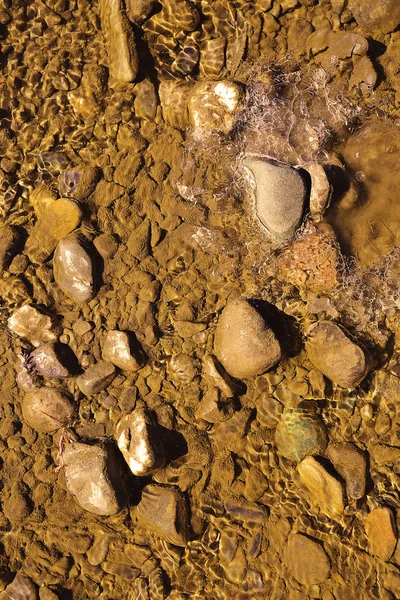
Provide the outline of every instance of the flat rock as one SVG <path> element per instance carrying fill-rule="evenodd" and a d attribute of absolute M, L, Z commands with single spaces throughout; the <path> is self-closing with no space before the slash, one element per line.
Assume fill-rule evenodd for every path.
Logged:
<path fill-rule="evenodd" d="M 329 321 L 322 321 L 308 328 L 305 346 L 308 357 L 316 368 L 317 368 L 327 377 L 335 383 L 345 388 L 354 388 L 364 379 L 372 365 L 369 357 L 365 351 L 351 340 L 338 325 Z"/>
<path fill-rule="evenodd" d="M 274 241 L 279 244 L 284 244 L 291 240 L 294 234 L 301 223 L 305 207 L 306 193 L 306 186 L 303 178 L 298 170 L 288 165 L 272 162 L 256 156 L 248 155 L 243 162 L 244 166 L 249 170 L 253 178 L 255 189 L 256 211 L 258 217 L 267 230 Z"/>
<path fill-rule="evenodd" d="M 122 0 L 100 0 L 99 5 L 101 21 L 101 27 L 105 37 L 110 73 L 112 77 L 118 81 L 131 82 L 136 78 L 139 68 L 138 58 L 133 30 L 127 17 L 126 17 Z"/>
<path fill-rule="evenodd" d="M 58 329 L 51 316 L 44 314 L 35 307 L 31 305 L 24 305 L 16 310 L 7 322 L 8 328 L 22 338 L 27 340 L 36 347 L 43 343 L 56 341 L 58 338 Z"/>
<path fill-rule="evenodd" d="M 116 375 L 116 370 L 114 365 L 110 362 L 102 361 L 88 367 L 83 374 L 76 378 L 76 383 L 82 393 L 86 395 L 91 395 L 96 394 L 105 389 L 112 382 Z"/>
<path fill-rule="evenodd" d="M 321 418 L 316 413 L 293 409 L 289 409 L 284 411 L 276 429 L 275 437 L 278 453 L 286 458 L 296 461 L 300 461 L 306 456 L 323 452 L 327 445 L 328 439 L 325 426 Z"/>
<path fill-rule="evenodd" d="M 48 259 L 55 249 L 60 240 L 64 238 L 78 227 L 82 218 L 82 212 L 78 204 L 74 200 L 67 198 L 62 198 L 49 204 L 38 219 L 30 233 L 25 247 L 26 253 L 32 261 L 40 263 Z"/>
<path fill-rule="evenodd" d="M 117 442 L 118 446 L 131 470 L 134 475 L 141 476 L 147 476 L 152 474 L 161 468 L 165 465 L 165 451 L 160 436 L 160 432 L 150 415 L 143 407 L 136 407 L 133 412 L 125 416 L 118 422 L 114 436 Z"/>
<path fill-rule="evenodd" d="M 68 345 L 58 342 L 50 342 L 40 346 L 34 350 L 28 355 L 27 360 L 28 365 L 35 372 L 44 377 L 65 378 L 75 375 L 79 372 L 80 368 L 76 357 L 72 350 Z"/>
<path fill-rule="evenodd" d="M 20 240 L 20 236 L 16 227 L 7 225 L 0 225 L 0 272 L 7 267 L 8 267 L 17 251 Z"/>
<path fill-rule="evenodd" d="M 190 531 L 187 505 L 185 496 L 178 488 L 156 484 L 149 484 L 143 489 L 141 500 L 136 509 L 139 520 L 151 530 L 172 544 L 179 546 L 185 546 L 189 539 Z"/>
<path fill-rule="evenodd" d="M 322 545 L 316 541 L 302 534 L 296 533 L 289 536 L 289 538 L 284 549 L 284 563 L 298 582 L 304 585 L 314 585 L 323 583 L 329 575 L 330 569 L 330 561 Z"/>
<path fill-rule="evenodd" d="M 68 426 L 75 412 L 75 408 L 69 397 L 57 389 L 48 387 L 43 387 L 25 395 L 21 405 L 23 418 L 31 427 L 40 432 L 51 432 L 64 427 Z"/>
<path fill-rule="evenodd" d="M 396 0 L 349 0 L 349 8 L 357 22 L 367 33 L 374 33 L 378 32 L 384 34 L 393 32 L 397 28 L 400 23 L 400 3 Z"/>
<path fill-rule="evenodd" d="M 62 239 L 58 244 L 54 255 L 53 264 L 54 277 L 56 282 L 66 295 L 78 302 L 84 302 L 93 298 L 96 288 L 96 279 L 94 259 L 92 246 L 87 238 L 80 233 L 73 233 Z"/>
<path fill-rule="evenodd" d="M 275 365 L 281 359 L 281 350 L 280 345 L 274 334 L 263 318 L 251 304 L 245 299 L 238 299 L 228 303 L 224 309 L 219 319 L 215 334 L 214 347 L 216 356 L 224 368 L 234 378 L 249 378 L 263 373 Z"/>
<path fill-rule="evenodd" d="M 112 330 L 107 333 L 102 350 L 103 359 L 112 363 L 123 370 L 134 371 L 140 369 L 144 361 L 144 356 L 140 344 L 134 336 L 128 332 Z"/>
<path fill-rule="evenodd" d="M 80 506 L 89 512 L 99 515 L 114 515 L 125 505 L 127 499 L 122 487 L 122 478 L 117 456 L 114 449 L 107 445 L 90 445 L 73 441 L 66 448 L 63 455 L 67 488 L 75 497 Z"/>
<path fill-rule="evenodd" d="M 359 499 L 365 496 L 367 471 L 367 465 L 365 455 L 355 444 L 349 443 L 335 443 L 328 446 L 326 450 L 326 455 L 331 461 L 339 475 L 345 480 L 346 486 L 346 491 L 348 498 Z"/>
<path fill-rule="evenodd" d="M 365 529 L 368 540 L 369 552 L 387 562 L 390 559 L 395 550 L 397 542 L 397 537 L 396 533 L 394 516 L 389 507 L 378 507 L 373 510 L 366 516 L 364 521 Z"/>
<path fill-rule="evenodd" d="M 317 504 L 322 512 L 332 519 L 340 518 L 344 510 L 344 498 L 343 489 L 341 483 L 326 471 L 326 470 L 314 457 L 308 456 L 298 464 L 297 468 L 302 482 L 309 491 L 313 502 Z"/>

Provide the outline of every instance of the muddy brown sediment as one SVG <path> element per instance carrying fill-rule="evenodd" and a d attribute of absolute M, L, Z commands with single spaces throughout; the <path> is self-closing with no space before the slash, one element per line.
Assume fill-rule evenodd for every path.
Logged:
<path fill-rule="evenodd" d="M 0 592 L 25 598 L 219 600 L 394 599 L 400 595 L 398 443 L 399 361 L 399 252 L 398 248 L 399 76 L 400 42 L 396 2 L 335 0 L 162 0 L 155 2 L 48 0 L 3 0 L 0 4 L 1 83 L 0 114 L 0 263 L 0 394 Z M 291 168 L 327 175 L 293 239 L 277 250 L 259 219 L 254 194 L 242 163 L 249 153 Z M 224 309 L 242 300 L 255 299 L 275 350 L 273 360 L 246 374 L 219 363 L 213 337 Z M 312 362 L 306 352 L 306 332 L 322 320 L 340 325 L 353 348 L 365 348 L 374 365 L 353 381 L 325 377 L 319 368 L 333 348 L 324 340 Z M 163 454 L 147 477 L 134 476 L 113 442 L 117 424 L 143 406 L 152 417 L 153 450 Z M 50 372 L 31 359 L 37 342 L 69 348 L 79 363 L 72 369 L 52 362 Z M 94 249 L 88 256 L 65 249 L 64 272 L 54 272 L 54 250 L 69 235 Z M 103 379 L 102 360 L 111 360 L 119 368 L 101 387 L 78 388 L 79 371 Z M 112 332 L 126 333 L 123 358 L 105 350 Z M 54 399 L 26 420 L 26 398 L 49 398 Z M 33 320 L 22 328 L 8 327 L 17 308 L 31 305 L 37 310 L 15 314 Z M 228 341 L 241 368 L 240 345 Z M 85 450 L 85 460 L 74 460 L 73 447 Z M 68 469 L 79 482 L 71 494 Z M 116 465 L 108 473 L 106 448 Z"/>

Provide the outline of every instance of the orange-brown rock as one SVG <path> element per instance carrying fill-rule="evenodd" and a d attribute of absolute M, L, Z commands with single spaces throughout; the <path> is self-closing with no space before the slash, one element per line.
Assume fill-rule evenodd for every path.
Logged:
<path fill-rule="evenodd" d="M 311 292 L 318 293 L 325 293 L 330 291 L 339 284 L 340 252 L 333 229 L 325 223 L 316 226 L 313 230 L 298 237 L 288 248 L 283 251 L 278 260 L 278 276 L 281 280 Z"/>
<path fill-rule="evenodd" d="M 354 499 L 359 499 L 363 497 L 365 493 L 366 483 L 366 459 L 364 454 L 355 444 L 347 443 L 337 443 L 328 445 L 326 454 L 333 464 L 336 470 L 345 481 L 347 496 Z"/>
<path fill-rule="evenodd" d="M 307 340 L 305 346 L 308 357 L 316 368 L 318 368 L 324 375 L 337 384 L 345 388 L 354 388 L 362 381 L 367 374 L 371 366 L 370 357 L 363 349 L 352 341 L 337 324 L 329 321 L 322 321 L 311 326 L 307 332 Z"/>
<path fill-rule="evenodd" d="M 245 298 L 240 298 L 229 303 L 224 309 L 219 319 L 215 334 L 215 354 L 227 372 L 232 376 L 238 378 L 249 378 L 265 372 L 277 363 L 281 357 L 280 345 L 273 332 L 255 308 Z"/>
<path fill-rule="evenodd" d="M 297 467 L 302 482 L 308 490 L 310 494 L 310 499 L 317 504 L 322 512 L 333 519 L 341 518 L 344 508 L 344 498 L 343 489 L 341 483 L 331 475 L 328 472 L 315 458 L 308 456 Z"/>
<path fill-rule="evenodd" d="M 309 585 L 320 584 L 326 580 L 330 571 L 330 561 L 324 549 L 319 543 L 304 535 L 297 533 L 290 536 L 284 549 L 284 563 L 298 582 L 305 585 Z"/>
<path fill-rule="evenodd" d="M 371 511 L 365 518 L 364 524 L 370 553 L 386 561 L 390 559 L 395 550 L 397 542 L 397 537 L 395 527 L 394 517 L 391 510 L 387 507 L 378 507 Z"/>

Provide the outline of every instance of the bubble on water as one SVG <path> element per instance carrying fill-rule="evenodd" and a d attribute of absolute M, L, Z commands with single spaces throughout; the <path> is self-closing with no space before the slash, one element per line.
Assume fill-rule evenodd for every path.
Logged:
<path fill-rule="evenodd" d="M 366 175 L 364 171 L 361 170 L 356 172 L 355 177 L 357 181 L 361 182 L 365 181 L 366 177 Z"/>

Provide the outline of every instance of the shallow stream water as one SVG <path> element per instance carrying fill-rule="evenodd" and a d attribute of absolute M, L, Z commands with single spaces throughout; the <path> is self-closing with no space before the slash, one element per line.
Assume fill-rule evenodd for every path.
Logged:
<path fill-rule="evenodd" d="M 0 596 L 5 599 L 198 600 L 371 600 L 391 600 L 400 596 L 399 419 L 400 367 L 399 225 L 400 153 L 400 14 L 396 0 L 168 0 L 152 1 L 0 0 L 1 87 L 0 104 L 0 369 Z M 302 171 L 307 191 L 306 207 L 293 239 L 277 244 L 258 218 L 254 186 L 243 164 L 246 155 Z M 118 366 L 102 389 L 82 387 L 70 364 L 64 377 L 42 369 L 34 347 L 55 339 L 73 350 L 81 373 L 103 360 L 107 331 L 129 332 L 137 351 L 128 368 Z M 118 423 L 142 409 L 149 415 L 150 449 L 159 455 L 145 476 L 132 474 L 116 444 Z M 89 254 L 71 254 L 69 263 L 84 292 L 93 284 L 92 293 L 80 301 L 57 273 L 61 239 L 80 231 Z M 237 376 L 249 361 L 242 353 L 242 331 L 249 331 L 246 352 L 256 354 L 263 334 L 279 346 L 280 359 L 248 376 Z M 118 477 L 93 460 L 70 459 L 68 453 L 79 442 L 90 449 L 111 448 L 118 464 Z M 74 412 L 64 423 L 60 405 L 27 410 L 28 403 L 45 388 L 67 395 Z M 314 213 L 310 205 L 311 165 L 322 165 L 330 188 L 329 199 Z M 223 109 L 199 84 L 234 83 L 239 98 L 235 110 Z M 86 509 L 98 501 L 100 479 L 115 503 L 113 484 L 126 499 L 108 514 Z M 222 352 L 216 341 L 230 305 L 246 298 L 244 322 L 231 316 L 226 329 L 233 332 Z M 23 306 L 35 306 L 43 320 L 19 334 L 10 318 Z M 337 327 L 319 347 L 310 327 L 327 321 Z M 128 435 L 133 453 L 141 445 Z M 348 369 L 352 385 L 342 384 Z M 79 482 L 72 492 L 73 469 Z"/>

